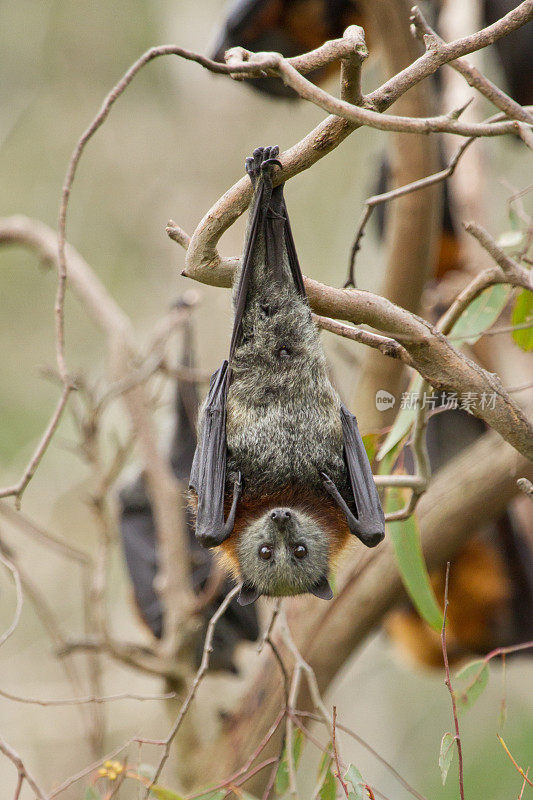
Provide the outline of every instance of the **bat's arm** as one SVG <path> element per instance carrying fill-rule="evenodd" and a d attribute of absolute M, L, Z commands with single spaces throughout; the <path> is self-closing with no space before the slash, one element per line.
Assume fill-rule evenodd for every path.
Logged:
<path fill-rule="evenodd" d="M 345 407 L 341 405 L 341 416 L 343 435 L 345 460 L 356 508 L 357 517 L 351 510 L 335 484 L 326 473 L 322 473 L 323 486 L 345 514 L 351 533 L 358 537 L 366 546 L 373 547 L 380 543 L 384 537 L 385 529 L 384 516 L 368 459 L 357 425 L 356 419 Z"/>
<path fill-rule="evenodd" d="M 196 538 L 204 547 L 213 547 L 222 543 L 230 534 L 233 526 L 240 489 L 240 477 L 235 483 L 232 507 L 227 522 L 224 521 L 224 508 L 226 473 L 226 438 L 225 434 L 226 416 L 226 399 L 229 376 L 228 371 L 228 364 L 226 360 L 220 369 L 213 375 L 207 401 L 202 415 L 201 430 L 193 462 L 189 485 L 196 492 L 198 500 L 196 524 Z"/>

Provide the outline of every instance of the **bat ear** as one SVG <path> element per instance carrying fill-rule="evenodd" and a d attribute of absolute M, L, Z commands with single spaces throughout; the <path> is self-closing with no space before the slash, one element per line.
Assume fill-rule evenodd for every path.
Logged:
<path fill-rule="evenodd" d="M 326 576 L 324 576 L 310 589 L 310 593 L 322 599 L 329 600 L 333 598 L 333 593 Z"/>
<path fill-rule="evenodd" d="M 237 601 L 241 606 L 249 605 L 255 602 L 259 597 L 260 593 L 255 587 L 250 584 L 246 584 L 242 583 L 240 591 Z"/>

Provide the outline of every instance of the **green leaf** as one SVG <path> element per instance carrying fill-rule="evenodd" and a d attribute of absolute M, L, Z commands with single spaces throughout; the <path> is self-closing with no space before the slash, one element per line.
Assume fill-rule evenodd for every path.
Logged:
<path fill-rule="evenodd" d="M 326 773 L 320 790 L 319 795 L 320 800 L 335 800 L 336 796 L 336 781 L 334 776 L 329 767 Z"/>
<path fill-rule="evenodd" d="M 303 732 L 298 728 L 295 732 L 293 738 L 293 762 L 296 769 L 298 767 L 301 755 L 304 738 Z"/>
<path fill-rule="evenodd" d="M 83 796 L 83 800 L 103 800 L 101 795 L 96 788 L 92 786 L 87 786 Z"/>
<path fill-rule="evenodd" d="M 352 764 L 350 764 L 345 774 L 344 779 L 347 783 L 351 783 L 353 790 L 349 792 L 349 800 L 366 800 L 367 796 L 365 789 L 365 782 L 359 770 Z"/>
<path fill-rule="evenodd" d="M 374 461 L 377 451 L 380 435 L 380 433 L 376 432 L 366 433 L 362 438 L 363 444 L 365 448 L 366 453 L 370 463 Z"/>
<path fill-rule="evenodd" d="M 441 772 L 442 784 L 445 785 L 448 772 L 452 761 L 455 748 L 455 737 L 449 732 L 443 735 L 441 742 L 439 758 L 439 767 Z"/>
<path fill-rule="evenodd" d="M 395 421 L 377 455 L 377 460 L 381 461 L 387 453 L 405 437 L 410 430 L 414 422 L 417 411 L 417 408 L 414 403 L 401 409 L 396 417 Z M 423 383 L 423 377 L 415 373 L 410 382 L 407 391 L 409 395 L 419 394 Z M 410 405 L 414 406 L 411 409 Z"/>
<path fill-rule="evenodd" d="M 508 300 L 511 290 L 509 286 L 498 284 L 487 288 L 466 308 L 457 321 L 450 332 L 454 346 L 458 347 L 466 342 L 473 345 L 481 336 L 498 318 L 502 312 Z"/>
<path fill-rule="evenodd" d="M 512 313 L 511 320 L 513 326 L 529 322 L 532 327 L 513 331 L 512 336 L 514 340 L 523 350 L 528 351 L 533 350 L 533 292 L 526 290 L 522 290 L 518 295 L 515 302 Z"/>
<path fill-rule="evenodd" d="M 331 741 L 327 747 L 325 751 L 324 751 L 320 760 L 317 774 L 319 778 L 327 769 L 331 763 L 332 759 L 332 746 Z"/>
<path fill-rule="evenodd" d="M 277 770 L 275 782 L 275 789 L 277 794 L 282 795 L 287 791 L 289 784 L 289 772 L 286 748 Z M 300 760 L 304 738 L 302 731 L 298 729 L 294 732 L 292 750 L 293 762 L 296 769 Z"/>
<path fill-rule="evenodd" d="M 420 542 L 420 535 L 415 516 L 413 515 L 406 520 L 389 522 L 388 531 L 393 544 L 398 565 L 404 585 L 414 605 L 421 616 L 433 629 L 438 630 L 442 628 L 443 617 L 441 609 L 436 599 L 431 585 Z M 403 505 L 403 492 L 391 486 L 388 492 L 385 510 L 389 512 L 399 510 Z"/>
<path fill-rule="evenodd" d="M 277 795 L 283 795 L 287 790 L 289 786 L 289 779 L 288 764 L 286 754 L 285 754 L 280 762 L 276 773 L 275 784 L 275 790 Z"/>
<path fill-rule="evenodd" d="M 159 800 L 184 800 L 183 796 L 176 793 L 157 784 L 154 784 L 151 788 L 150 793 Z M 221 798 L 225 797 L 225 792 L 221 795 L 212 794 L 208 795 L 202 795 L 202 800 L 218 800 L 219 796 Z"/>
<path fill-rule="evenodd" d="M 477 660 L 468 664 L 456 674 L 454 681 L 454 691 L 458 713 L 461 713 L 470 708 L 483 692 L 487 685 L 489 676 L 489 671 L 487 663 L 483 660 Z"/>

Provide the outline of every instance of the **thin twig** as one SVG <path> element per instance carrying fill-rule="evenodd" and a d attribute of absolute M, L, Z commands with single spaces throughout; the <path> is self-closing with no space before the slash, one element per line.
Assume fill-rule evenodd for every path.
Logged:
<path fill-rule="evenodd" d="M 345 794 L 346 798 L 349 798 L 348 786 L 342 777 L 339 760 L 336 741 L 336 720 L 337 710 L 335 704 L 333 707 L 332 734 L 332 746 L 336 768 L 335 776 L 336 776 Z"/>
<path fill-rule="evenodd" d="M 509 117 L 533 124 L 533 115 L 519 104 L 487 78 L 475 67 L 463 59 L 457 59 L 447 63 L 448 66 L 460 73 L 467 81 L 469 85 L 476 89 Z M 445 41 L 430 27 L 419 8 L 415 6 L 411 13 L 411 20 L 418 35 L 427 45 L 430 41 L 432 47 L 436 42 L 440 47 Z"/>
<path fill-rule="evenodd" d="M 459 769 L 459 787 L 461 800 L 464 800 L 464 774 L 462 749 L 455 695 L 452 687 L 449 668 L 446 640 L 446 624 L 448 604 L 448 591 L 450 567 L 450 563 L 448 561 L 446 571 L 443 620 L 441 635 L 441 640 L 445 671 L 445 683 L 450 693 L 455 729 L 455 739 L 458 753 Z"/>
<path fill-rule="evenodd" d="M 16 695 L 10 693 L 3 689 L 0 689 L 0 696 L 12 701 L 20 703 L 42 706 L 67 706 L 89 704 L 101 704 L 124 700 L 134 700 L 139 701 L 172 699 L 177 696 L 175 692 L 151 695 L 147 695 L 130 693 L 122 693 L 106 696 L 87 696 L 76 698 L 43 699 Z"/>
<path fill-rule="evenodd" d="M 379 753 L 358 734 L 343 724 L 337 722 L 337 729 L 342 731 L 355 740 L 378 760 L 398 781 L 411 795 L 419 800 L 427 800 L 424 796 L 415 790 L 391 764 Z M 322 717 L 312 712 L 297 711 L 293 712 L 298 716 L 302 716 L 323 723 L 324 721 Z"/>
<path fill-rule="evenodd" d="M 70 382 L 64 386 L 60 397 L 50 420 L 35 450 L 18 483 L 0 490 L 0 498 L 14 496 L 17 508 L 20 507 L 22 496 L 26 488 L 31 480 L 41 461 L 57 428 L 70 393 L 74 387 Z"/>
<path fill-rule="evenodd" d="M 23 605 L 23 595 L 21 581 L 19 572 L 17 568 L 10 560 L 0 553 L 0 562 L 11 572 L 15 586 L 16 594 L 16 606 L 13 620 L 8 628 L 0 637 L 0 647 L 8 640 L 15 630 L 19 623 Z"/>
<path fill-rule="evenodd" d="M 145 795 L 148 798 L 151 786 L 156 783 L 167 760 L 170 754 L 170 747 L 178 731 L 201 682 L 209 667 L 210 656 L 213 648 L 213 638 L 217 622 L 224 614 L 233 599 L 240 592 L 240 587 L 236 586 L 228 593 L 210 620 L 207 629 L 201 663 L 185 700 L 182 705 L 174 723 L 171 728 L 165 740 L 165 745 L 163 754 L 155 771 L 153 779 Z"/>
<path fill-rule="evenodd" d="M 2 739 L 0 737 L 0 750 L 15 766 L 18 772 L 18 780 L 15 797 L 19 794 L 24 780 L 26 780 L 28 784 L 39 800 L 49 800 L 47 795 L 39 786 L 29 771 L 16 751 Z"/>
<path fill-rule="evenodd" d="M 369 197 L 365 202 L 365 207 L 360 218 L 351 249 L 350 254 L 347 278 L 344 284 L 344 288 L 355 287 L 355 265 L 357 253 L 360 249 L 362 238 L 373 211 L 379 205 L 444 181 L 453 174 L 462 155 L 477 137 L 470 137 L 462 144 L 450 161 L 447 167 L 433 174 L 383 193 Z M 501 114 L 487 120 L 487 123 L 501 118 Z"/>
<path fill-rule="evenodd" d="M 527 776 L 529 770 L 529 766 L 526 772 L 520 767 L 512 755 L 509 749 L 501 736 L 497 732 L 497 738 L 513 764 L 521 776 L 526 780 L 529 785 L 533 787 L 533 783 Z"/>
<path fill-rule="evenodd" d="M 329 318 L 313 314 L 313 319 L 318 326 L 323 329 L 345 338 L 353 340 L 377 349 L 385 355 L 390 357 L 399 359 L 411 367 L 413 364 L 412 360 L 408 353 L 403 346 L 393 339 L 374 333 L 368 331 L 359 327 L 350 326 Z"/>

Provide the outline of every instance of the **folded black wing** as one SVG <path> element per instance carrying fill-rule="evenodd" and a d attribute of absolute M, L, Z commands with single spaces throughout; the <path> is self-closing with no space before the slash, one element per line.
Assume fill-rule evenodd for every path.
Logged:
<path fill-rule="evenodd" d="M 350 508 L 331 479 L 323 472 L 323 478 L 324 486 L 345 514 L 351 533 L 358 537 L 366 546 L 373 547 L 381 542 L 385 534 L 385 526 L 384 515 L 370 465 L 357 424 L 356 418 L 341 404 L 341 417 L 345 462 L 355 506 L 355 515 Z"/>
<path fill-rule="evenodd" d="M 228 362 L 224 361 L 222 365 L 212 377 L 209 392 L 203 412 L 199 437 L 192 465 L 189 485 L 196 492 L 198 500 L 196 528 L 196 537 L 205 547 L 217 546 L 230 534 L 225 531 L 224 512 L 224 500 L 226 476 L 226 401 L 229 375 Z"/>

